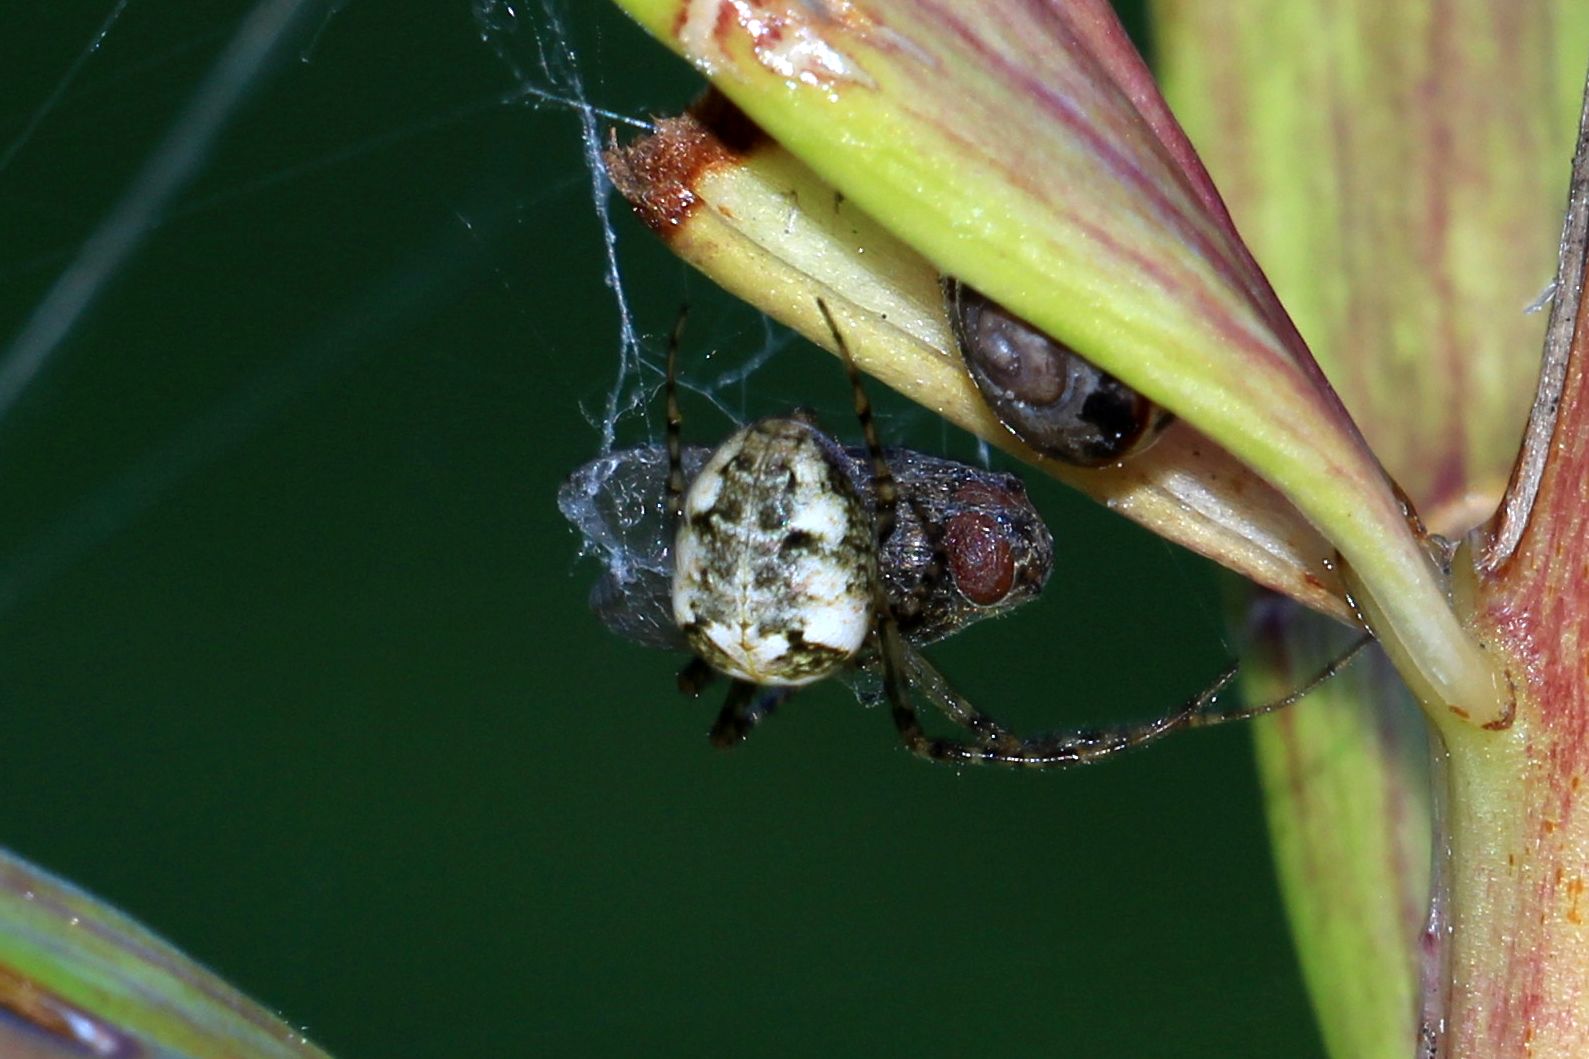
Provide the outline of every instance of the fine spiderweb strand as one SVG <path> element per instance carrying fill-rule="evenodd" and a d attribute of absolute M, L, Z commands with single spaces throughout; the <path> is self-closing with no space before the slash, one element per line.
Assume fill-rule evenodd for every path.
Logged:
<path fill-rule="evenodd" d="M 387 339 L 424 318 L 425 312 L 458 296 L 477 276 L 477 261 L 444 252 L 453 241 L 450 236 L 424 247 L 371 284 L 365 293 L 302 341 L 297 352 L 269 364 L 196 417 L 131 460 L 121 471 L 86 495 L 21 546 L 0 557 L 0 619 L 7 619 L 56 579 L 148 512 L 181 482 L 211 466 L 252 437 L 300 396 L 391 348 Z M 494 218 L 492 224 L 506 223 L 506 216 Z"/>
<path fill-rule="evenodd" d="M 82 49 L 41 104 L 35 109 L 22 129 L 0 156 L 0 174 L 4 173 L 18 154 L 30 140 L 40 125 L 60 101 L 87 62 L 99 49 L 127 6 L 128 0 L 117 0 L 108 15 L 104 18 L 86 46 Z"/>
<path fill-rule="evenodd" d="M 76 258 L 49 289 L 0 360 L 0 423 L 122 264 L 132 255 L 178 193 L 191 182 L 212 152 L 215 142 L 250 89 L 268 67 L 307 6 L 309 0 L 261 0 L 248 15 L 122 196 L 83 245 Z"/>
<path fill-rule="evenodd" d="M 435 132 L 513 102 L 513 98 L 496 94 L 456 107 L 420 121 L 407 123 L 351 142 L 336 150 L 318 153 L 306 159 L 219 189 L 203 196 L 190 198 L 166 210 L 158 222 L 161 227 L 178 220 L 190 218 L 221 206 L 344 164 L 409 140 Z M 34 272 L 70 256 L 71 246 L 44 251 L 29 259 L 0 268 L 0 283 Z M 527 200 L 526 204 L 554 195 L 586 178 L 582 171 L 557 182 L 540 185 L 534 198 Z"/>
<path fill-rule="evenodd" d="M 542 0 L 541 5 L 554 46 L 551 56 L 543 53 L 543 66 L 549 78 L 556 79 L 554 71 L 561 72 L 580 123 L 582 147 L 590 178 L 592 204 L 601 230 L 605 267 L 605 283 L 612 292 L 619 319 L 619 371 L 608 394 L 601 424 L 601 454 L 610 453 L 615 442 L 616 424 L 622 411 L 627 380 L 637 374 L 640 361 L 640 343 L 620 273 L 617 252 L 617 234 L 611 219 L 610 202 L 612 187 L 601 159 L 601 136 L 595 108 L 589 103 L 575 53 L 570 45 L 554 0 Z"/>

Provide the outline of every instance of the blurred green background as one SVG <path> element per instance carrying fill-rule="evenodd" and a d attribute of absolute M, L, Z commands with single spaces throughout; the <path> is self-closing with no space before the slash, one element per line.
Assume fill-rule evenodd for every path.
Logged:
<path fill-rule="evenodd" d="M 1244 730 L 1214 730 L 1089 770 L 1047 775 L 933 769 L 898 749 L 890 722 L 833 685 L 804 694 L 736 753 L 713 752 L 704 736 L 718 703 L 681 700 L 671 686 L 679 660 L 612 639 L 583 605 L 595 571 L 552 503 L 559 481 L 600 444 L 592 422 L 617 372 L 617 320 L 573 114 L 504 100 L 554 43 L 533 1 L 485 40 L 471 2 L 353 2 L 306 26 L 167 215 L 0 424 L 0 842 L 125 908 L 344 1057 L 691 1054 L 1242 1056 L 1319 1054 L 1273 881 Z M 13 145 L 57 89 L 59 96 L 0 174 L 0 336 L 7 344 L 176 116 L 250 4 L 131 0 L 97 52 L 62 84 L 114 1 L 11 4 L 0 22 L 0 149 Z M 1047 598 L 1026 612 L 943 645 L 933 657 L 978 701 L 1030 728 L 1148 717 L 1204 684 L 1229 658 L 1212 571 L 1049 482 L 1031 482 L 1060 550 Z M 762 323 L 676 263 L 615 205 L 624 284 L 653 359 L 681 301 L 693 306 L 685 370 L 708 381 L 770 345 Z M 679 110 L 699 88 L 693 74 L 596 0 L 566 4 L 578 68 L 595 103 L 636 117 Z M 839 434 L 854 435 L 838 366 L 791 341 L 723 401 L 737 417 L 811 404 Z M 897 400 L 882 400 L 887 439 L 973 459 L 974 444 Z M 721 438 L 731 419 L 695 400 L 687 430 L 700 441 Z M 656 408 L 621 421 L 621 443 L 656 438 Z"/>

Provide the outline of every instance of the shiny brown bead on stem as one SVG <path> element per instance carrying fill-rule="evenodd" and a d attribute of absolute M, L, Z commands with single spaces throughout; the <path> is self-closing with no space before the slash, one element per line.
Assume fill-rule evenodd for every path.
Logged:
<path fill-rule="evenodd" d="M 1050 337 L 964 283 L 946 277 L 944 287 L 949 316 L 958 347 L 972 377 L 990 407 L 1009 431 L 1040 453 L 1075 465 L 1091 467 L 1114 463 L 1144 449 L 1154 441 L 1174 417 L 1107 372 L 1096 367 L 1070 347 Z"/>

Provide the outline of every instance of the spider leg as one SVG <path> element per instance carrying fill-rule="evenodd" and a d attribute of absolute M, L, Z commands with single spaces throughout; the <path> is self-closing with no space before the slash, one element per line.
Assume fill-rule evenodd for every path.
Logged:
<path fill-rule="evenodd" d="M 976 744 L 925 736 L 908 703 L 894 705 L 895 722 L 909 750 L 928 760 L 953 764 L 983 763 L 1035 768 L 1062 768 L 1091 763 L 1109 755 L 1141 747 L 1179 730 L 1210 726 L 1260 716 L 1293 705 L 1351 664 L 1374 638 L 1367 634 L 1353 643 L 1303 686 L 1278 699 L 1260 705 L 1217 708 L 1218 696 L 1235 678 L 1237 667 L 1231 666 L 1205 690 L 1162 717 L 1147 722 L 1095 730 L 1086 729 L 1016 738 L 964 699 L 928 661 L 902 643 L 896 650 L 904 652 L 912 682 L 951 720 L 970 731 L 977 739 Z"/>
<path fill-rule="evenodd" d="M 677 675 L 676 681 L 679 692 L 692 697 L 696 697 L 719 676 L 718 672 L 698 656 L 692 658 Z"/>
<path fill-rule="evenodd" d="M 1189 726 L 1191 719 L 1207 709 L 1234 678 L 1237 670 L 1233 665 L 1206 689 L 1163 716 L 1151 721 L 1105 729 L 1081 729 L 1017 739 L 994 725 L 995 736 L 977 744 L 925 735 L 908 702 L 895 702 L 894 719 L 904 744 L 916 755 L 935 762 L 954 764 L 989 764 L 1046 769 L 1058 769 L 1088 764 L 1109 756 L 1139 748 Z M 927 692 L 953 720 L 959 716 L 982 717 L 934 670 Z"/>
<path fill-rule="evenodd" d="M 880 587 L 878 593 L 881 610 L 877 630 L 880 664 L 883 676 L 884 696 L 889 705 L 893 721 L 906 745 L 914 752 L 932 742 L 925 734 L 910 702 L 908 689 L 903 678 L 906 668 L 906 646 Z"/>
<path fill-rule="evenodd" d="M 898 489 L 879 442 L 872 409 L 850 349 L 825 301 L 819 298 L 816 303 L 828 326 L 851 383 L 854 407 L 873 467 L 874 554 L 879 554 L 896 525 Z M 905 642 L 880 575 L 874 581 L 874 604 L 877 639 L 884 694 L 896 725 L 908 745 L 927 747 L 939 742 L 926 738 L 911 704 L 907 685 L 908 661 L 914 653 Z M 953 721 L 1003 744 L 1013 743 L 1015 738 L 956 697 L 936 700 Z M 933 670 L 935 681 L 947 688 L 947 682 Z"/>
<path fill-rule="evenodd" d="M 1375 641 L 1372 633 L 1365 633 L 1334 658 L 1305 684 L 1285 696 L 1262 704 L 1201 711 L 1189 719 L 1186 726 L 1190 728 L 1205 727 L 1257 717 L 1291 706 L 1302 699 L 1352 664 L 1365 648 Z"/>
<path fill-rule="evenodd" d="M 710 740 L 713 746 L 724 749 L 731 748 L 744 740 L 757 725 L 791 697 L 796 689 L 788 686 L 759 687 L 748 682 L 736 680 L 731 687 L 724 705 L 710 732 Z"/>
<path fill-rule="evenodd" d="M 912 495 L 907 495 L 903 498 L 909 506 L 931 549 L 925 566 L 914 588 L 906 598 L 891 602 L 897 620 L 908 628 L 918 619 L 923 609 L 923 598 L 928 586 L 937 584 L 943 575 L 947 560 L 941 535 L 928 517 L 918 498 Z"/>
<path fill-rule="evenodd" d="M 676 531 L 682 512 L 682 501 L 685 485 L 682 463 L 682 447 L 681 443 L 682 417 L 677 396 L 677 362 L 679 346 L 687 316 L 687 307 L 682 307 L 668 341 L 666 369 L 666 444 L 668 460 L 667 495 L 667 511 L 670 527 Z"/>
<path fill-rule="evenodd" d="M 904 651 L 910 684 L 924 695 L 948 720 L 971 733 L 981 743 L 1011 749 L 1019 745 L 1020 740 L 1007 729 L 956 692 L 943 675 L 917 650 L 907 644 Z"/>
<path fill-rule="evenodd" d="M 877 432 L 871 405 L 862 384 L 860 373 L 846 341 L 840 331 L 825 301 L 818 297 L 817 305 L 833 336 L 840 356 L 845 365 L 852 388 L 853 404 L 873 466 L 874 523 L 876 548 L 878 553 L 895 528 L 898 491 L 893 475 L 884 456 Z"/>

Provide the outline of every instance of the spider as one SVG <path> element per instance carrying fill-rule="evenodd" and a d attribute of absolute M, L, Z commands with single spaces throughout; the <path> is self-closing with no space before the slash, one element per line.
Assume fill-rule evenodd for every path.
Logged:
<path fill-rule="evenodd" d="M 677 360 L 682 316 L 669 341 L 667 359 L 667 515 L 675 540 L 671 600 L 673 620 L 694 657 L 678 676 L 680 690 L 696 696 L 719 674 L 731 682 L 712 734 L 714 744 L 733 746 L 799 688 L 853 666 L 875 664 L 899 736 L 911 752 L 930 761 L 1054 768 L 1084 764 L 1155 741 L 1171 732 L 1266 713 L 1294 702 L 1349 661 L 1366 639 L 1299 692 L 1261 706 L 1217 711 L 1215 702 L 1237 673 L 1233 665 L 1201 692 L 1156 720 L 1122 727 L 1018 737 L 968 703 L 902 634 L 918 604 L 912 599 L 890 600 L 878 559 L 896 528 L 900 493 L 880 442 L 860 374 L 826 302 L 817 302 L 847 371 L 871 469 L 869 498 L 847 474 L 844 450 L 804 411 L 762 419 L 737 431 L 715 449 L 688 483 L 682 456 L 682 417 L 677 396 Z M 909 696 L 913 687 L 967 734 L 965 739 L 926 735 Z"/>

